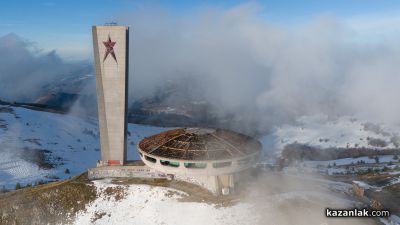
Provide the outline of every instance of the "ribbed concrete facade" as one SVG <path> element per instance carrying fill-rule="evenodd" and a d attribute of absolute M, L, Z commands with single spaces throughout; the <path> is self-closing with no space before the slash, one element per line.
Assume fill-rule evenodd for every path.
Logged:
<path fill-rule="evenodd" d="M 99 125 L 100 129 L 101 155 L 101 161 L 98 165 L 123 165 L 126 160 L 126 150 L 127 146 L 126 142 L 127 126 L 126 119 L 127 115 L 128 65 L 128 41 L 129 29 L 125 26 L 93 26 L 92 30 L 93 36 L 93 41 L 96 75 L 96 83 L 98 106 Z"/>

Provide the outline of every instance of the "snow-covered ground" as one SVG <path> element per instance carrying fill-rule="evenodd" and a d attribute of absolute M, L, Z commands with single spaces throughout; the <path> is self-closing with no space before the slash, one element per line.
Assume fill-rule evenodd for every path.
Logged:
<path fill-rule="evenodd" d="M 375 157 L 370 158 L 366 156 L 364 157 L 348 158 L 344 158 L 335 160 L 317 161 L 305 161 L 305 164 L 311 166 L 316 166 L 321 165 L 326 166 L 330 165 L 332 166 L 334 165 L 339 166 L 356 164 L 362 161 L 366 164 L 371 164 L 376 163 Z M 379 164 L 380 163 L 399 162 L 399 160 L 398 159 L 394 159 L 394 155 L 380 155 L 382 156 L 377 156 Z"/>
<path fill-rule="evenodd" d="M 285 145 L 295 143 L 306 144 L 312 146 L 323 148 L 338 147 L 363 147 L 381 149 L 398 147 L 399 141 L 400 126 L 380 123 L 379 124 L 361 120 L 346 116 L 335 118 L 330 118 L 325 115 L 316 115 L 314 116 L 304 116 L 298 119 L 295 124 L 289 125 L 288 124 L 276 127 L 272 133 L 260 139 L 263 143 L 263 144 L 277 151 L 282 150 Z M 383 147 L 373 145 L 377 143 L 386 145 Z"/>
<path fill-rule="evenodd" d="M 318 172 L 331 175 L 336 174 L 358 173 L 367 172 L 368 169 L 373 170 L 378 170 L 381 174 L 385 173 L 389 175 L 396 175 L 400 174 L 400 169 L 399 160 L 392 155 L 381 155 L 376 157 L 378 160 L 378 164 L 375 157 L 367 157 L 345 158 L 333 160 L 319 161 L 310 161 L 298 162 L 296 165 L 295 163 L 293 168 L 289 167 L 284 169 L 295 170 L 299 170 L 300 167 L 302 171 L 314 172 Z M 391 172 L 384 171 L 382 170 L 386 168 Z"/>
<path fill-rule="evenodd" d="M 261 177 L 248 185 L 248 191 L 235 204 L 221 207 L 210 203 L 181 201 L 179 199 L 185 197 L 186 193 L 163 187 L 155 187 L 144 185 L 122 185 L 112 184 L 110 180 L 101 180 L 93 182 L 97 190 L 98 197 L 86 206 L 86 209 L 79 212 L 74 220 L 74 225 L 84 225 L 88 224 L 99 225 L 108 224 L 119 225 L 132 224 L 149 225 L 158 224 L 167 225 L 206 224 L 214 225 L 225 224 L 236 225 L 259 224 L 263 225 L 267 224 L 282 225 L 295 224 L 299 225 L 318 224 L 343 224 L 343 220 L 324 217 L 325 208 L 350 208 L 360 203 L 353 201 L 338 193 L 348 192 L 351 188 L 350 184 L 329 181 L 306 175 L 278 175 L 268 174 L 264 177 Z M 375 224 L 366 218 L 356 219 L 346 219 L 347 224 Z M 114 188 L 114 193 L 109 189 Z"/>
<path fill-rule="evenodd" d="M 186 193 L 163 187 L 154 187 L 146 185 L 130 185 L 130 186 L 110 184 L 110 180 L 103 180 L 99 181 L 94 181 L 99 197 L 87 207 L 85 211 L 79 212 L 74 225 L 95 224 L 101 225 L 112 224 L 139 224 L 143 225 L 164 224 L 172 224 L 176 225 L 183 224 L 207 224 L 211 225 L 216 224 L 255 224 L 257 217 L 247 217 L 251 214 L 252 206 L 245 203 L 240 204 L 227 208 L 217 208 L 213 205 L 205 203 L 191 202 L 179 202 L 180 195 L 186 195 Z M 124 195 L 122 199 L 116 200 L 114 196 L 111 196 L 104 191 L 108 188 L 122 188 Z M 95 219 L 99 215 L 103 215 L 99 219 Z"/>
<path fill-rule="evenodd" d="M 9 108 L 0 113 L 0 187 L 14 188 L 17 182 L 23 184 L 33 183 L 42 180 L 64 179 L 81 173 L 87 169 L 96 165 L 96 161 L 100 158 L 99 134 L 97 121 L 87 121 L 73 116 L 37 111 L 16 107 L 0 106 L 0 108 Z M 165 128 L 140 125 L 133 124 L 129 124 L 128 151 L 128 159 L 137 159 L 139 158 L 136 152 L 136 145 L 141 138 L 163 131 Z M 50 162 L 54 164 L 54 168 L 46 168 L 38 165 L 40 160 L 40 155 L 44 155 Z M 66 168 L 71 172 L 69 174 L 65 173 Z"/>

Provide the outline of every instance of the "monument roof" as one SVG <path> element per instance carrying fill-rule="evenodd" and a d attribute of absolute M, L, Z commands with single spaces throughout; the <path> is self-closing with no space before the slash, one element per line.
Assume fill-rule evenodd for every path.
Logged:
<path fill-rule="evenodd" d="M 139 148 L 147 154 L 160 157 L 182 160 L 198 160 L 202 161 L 207 160 L 218 160 L 244 157 L 253 153 L 260 152 L 262 146 L 259 141 L 249 136 L 235 132 L 223 129 L 197 128 L 179 128 L 177 129 L 169 130 L 143 139 L 139 144 Z"/>

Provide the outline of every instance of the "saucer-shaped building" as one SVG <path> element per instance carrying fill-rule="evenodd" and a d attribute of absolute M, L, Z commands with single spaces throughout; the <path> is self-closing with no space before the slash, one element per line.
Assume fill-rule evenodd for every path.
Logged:
<path fill-rule="evenodd" d="M 144 163 L 151 168 L 168 176 L 198 184 L 208 189 L 216 194 L 226 194 L 233 190 L 235 183 L 240 180 L 240 174 L 253 166 L 260 157 L 262 146 L 259 141 L 246 135 L 223 129 L 195 128 L 179 128 L 160 133 L 143 139 L 138 146 L 139 155 Z"/>

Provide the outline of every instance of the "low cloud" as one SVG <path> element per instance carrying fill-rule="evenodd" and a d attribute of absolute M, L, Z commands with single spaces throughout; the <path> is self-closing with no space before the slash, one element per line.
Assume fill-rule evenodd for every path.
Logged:
<path fill-rule="evenodd" d="M 227 9 L 202 9 L 193 14 L 178 17 L 159 9 L 142 7 L 120 18 L 118 23 L 130 25 L 131 29 L 131 61 L 130 82 L 131 99 L 148 95 L 159 86 L 171 79 L 179 82 L 179 77 L 190 77 L 208 102 L 212 103 L 219 115 L 235 114 L 233 121 L 245 121 L 252 126 L 256 122 L 256 129 L 262 129 L 276 123 L 289 122 L 299 116 L 323 113 L 332 116 L 355 114 L 379 121 L 399 122 L 400 105 L 395 104 L 400 91 L 396 86 L 400 81 L 396 67 L 400 57 L 399 46 L 385 40 L 370 42 L 357 40 L 363 36 L 347 22 L 332 16 L 322 16 L 301 24 L 285 26 L 270 22 L 259 16 L 260 8 L 252 3 Z"/>
<path fill-rule="evenodd" d="M 42 94 L 51 91 L 47 88 L 49 84 L 52 84 L 72 75 L 80 74 L 84 75 L 91 70 L 90 64 L 84 62 L 68 63 L 62 60 L 55 51 L 43 52 L 36 48 L 34 44 L 27 41 L 12 33 L 0 38 L 0 51 L 2 54 L 2 58 L 0 61 L 0 99 L 11 101 L 33 101 Z"/>

